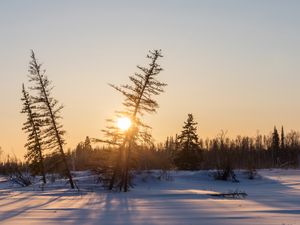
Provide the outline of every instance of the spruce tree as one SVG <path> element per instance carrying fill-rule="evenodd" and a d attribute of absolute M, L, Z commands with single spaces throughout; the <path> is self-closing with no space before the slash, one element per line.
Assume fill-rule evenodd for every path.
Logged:
<path fill-rule="evenodd" d="M 31 89 L 37 91 L 37 95 L 34 99 L 34 103 L 37 105 L 37 109 L 39 114 L 43 115 L 43 140 L 45 147 L 59 153 L 62 161 L 64 165 L 65 174 L 69 180 L 70 185 L 72 189 L 75 188 L 71 173 L 69 168 L 64 150 L 65 141 L 64 136 L 65 132 L 62 125 L 59 121 L 62 117 L 61 116 L 61 111 L 63 106 L 58 104 L 58 101 L 52 97 L 51 92 L 53 88 L 51 85 L 51 83 L 45 73 L 45 70 L 40 69 L 42 65 L 36 59 L 34 51 L 31 51 L 31 60 L 29 64 L 29 82 L 33 83 Z"/>
<path fill-rule="evenodd" d="M 272 134 L 272 140 L 271 147 L 273 158 L 273 164 L 274 162 L 273 166 L 279 163 L 279 157 L 280 141 L 279 134 L 275 125 L 274 130 Z"/>
<path fill-rule="evenodd" d="M 91 152 L 93 150 L 92 147 L 91 142 L 89 136 L 86 136 L 86 138 L 84 142 L 84 149 L 89 152 Z"/>
<path fill-rule="evenodd" d="M 280 145 L 280 141 L 278 132 L 276 127 L 275 125 L 272 135 L 272 148 L 275 149 L 279 149 Z"/>
<path fill-rule="evenodd" d="M 180 136 L 179 134 L 177 138 L 179 145 L 179 147 L 178 152 L 175 158 L 175 165 L 179 168 L 177 169 L 188 170 L 194 170 L 199 169 L 200 159 L 200 150 L 198 141 L 197 128 L 197 123 L 195 122 L 192 114 L 188 114 L 188 117 L 186 122 L 184 122 L 183 130 L 182 130 Z"/>
<path fill-rule="evenodd" d="M 281 149 L 285 149 L 285 135 L 283 125 L 281 129 L 281 134 L 280 147 Z"/>
<path fill-rule="evenodd" d="M 40 173 L 42 176 L 43 183 L 46 183 L 46 179 L 44 165 L 44 159 L 42 149 L 42 133 L 41 129 L 42 125 L 41 115 L 36 112 L 36 107 L 33 103 L 32 98 L 26 90 L 24 84 L 22 86 L 22 92 L 23 96 L 21 99 L 23 103 L 23 107 L 21 113 L 26 114 L 27 118 L 26 122 L 23 125 L 23 130 L 28 134 L 27 139 L 27 143 L 24 145 L 27 149 L 27 153 L 25 157 L 28 161 L 30 163 L 31 167 L 36 173 Z"/>
<path fill-rule="evenodd" d="M 112 87 L 123 95 L 125 99 L 123 103 L 124 107 L 124 111 L 118 112 L 118 116 L 125 116 L 131 119 L 132 125 L 128 131 L 123 133 L 123 135 L 112 126 L 109 130 L 104 132 L 113 137 L 111 143 L 117 142 L 120 150 L 119 157 L 109 186 L 109 190 L 113 188 L 116 182 L 117 176 L 119 176 L 119 180 L 117 185 L 120 190 L 127 192 L 128 190 L 130 177 L 129 177 L 131 153 L 132 149 L 136 147 L 139 142 L 149 142 L 151 139 L 151 135 L 146 130 L 151 128 L 142 122 L 141 117 L 146 113 L 155 113 L 159 106 L 157 102 L 153 97 L 158 95 L 163 92 L 163 87 L 167 85 L 157 80 L 157 77 L 162 70 L 160 66 L 157 62 L 159 58 L 163 57 L 160 50 L 156 50 L 148 52 L 147 58 L 151 61 L 147 67 L 137 66 L 140 72 L 129 77 L 131 83 L 130 84 L 118 86 L 110 85 Z"/>

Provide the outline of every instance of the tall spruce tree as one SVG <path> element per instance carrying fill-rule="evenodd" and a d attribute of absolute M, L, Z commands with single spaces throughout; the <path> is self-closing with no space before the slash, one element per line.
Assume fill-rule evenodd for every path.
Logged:
<path fill-rule="evenodd" d="M 141 117 L 146 113 L 155 113 L 159 106 L 157 102 L 153 97 L 158 95 L 164 91 L 163 89 L 166 84 L 157 80 L 157 76 L 163 70 L 157 62 L 159 58 L 163 57 L 160 50 L 155 50 L 153 51 L 149 51 L 147 57 L 150 61 L 148 67 L 137 66 L 140 72 L 129 77 L 131 83 L 126 85 L 117 86 L 109 85 L 121 93 L 125 98 L 123 103 L 125 110 L 118 112 L 118 116 L 125 116 L 130 118 L 132 124 L 129 130 L 123 133 L 123 137 L 114 127 L 110 127 L 110 131 L 106 131 L 106 133 L 115 137 L 112 142 L 122 141 L 118 143 L 120 151 L 118 160 L 117 161 L 109 187 L 111 190 L 115 185 L 118 176 L 118 180 L 117 187 L 127 193 L 129 187 L 130 175 L 129 177 L 131 153 L 132 149 L 137 146 L 139 142 L 147 142 L 152 138 L 146 130 L 146 128 L 151 128 L 142 122 Z"/>
<path fill-rule="evenodd" d="M 279 162 L 279 156 L 280 144 L 280 140 L 278 131 L 275 125 L 272 135 L 272 140 L 271 147 L 273 158 L 273 166 L 277 165 Z"/>
<path fill-rule="evenodd" d="M 285 149 L 285 135 L 283 125 L 281 128 L 281 132 L 280 147 L 281 149 Z"/>
<path fill-rule="evenodd" d="M 279 134 L 275 125 L 272 135 L 272 148 L 275 149 L 279 149 L 280 145 L 280 141 Z"/>
<path fill-rule="evenodd" d="M 26 114 L 27 118 L 26 122 L 23 125 L 23 130 L 28 134 L 27 141 L 25 145 L 27 149 L 27 153 L 26 153 L 25 157 L 30 164 L 32 170 L 36 173 L 40 173 L 42 176 L 43 183 L 46 183 L 46 179 L 44 165 L 44 159 L 42 149 L 42 130 L 41 132 L 42 122 L 41 115 L 36 112 L 36 107 L 33 103 L 32 98 L 26 90 L 24 84 L 22 86 L 22 92 L 23 96 L 21 99 L 23 103 L 23 107 L 21 113 Z"/>
<path fill-rule="evenodd" d="M 195 122 L 192 114 L 188 114 L 188 117 L 186 122 L 184 122 L 183 130 L 182 130 L 180 136 L 179 134 L 177 138 L 179 145 L 179 149 L 174 161 L 176 166 L 180 169 L 185 170 L 194 170 L 199 169 L 200 159 L 200 150 L 198 141 L 197 128 L 197 123 Z"/>
<path fill-rule="evenodd" d="M 57 100 L 51 96 L 51 92 L 53 88 L 50 82 L 45 74 L 45 70 L 41 69 L 42 64 L 38 63 L 34 51 L 31 51 L 31 60 L 29 64 L 29 82 L 33 83 L 31 89 L 37 91 L 37 96 L 33 98 L 34 102 L 37 106 L 37 110 L 39 114 L 43 115 L 43 141 L 46 148 L 53 150 L 59 153 L 65 168 L 65 174 L 69 181 L 71 188 L 75 188 L 71 173 L 69 168 L 64 150 L 65 141 L 63 135 L 64 137 L 65 132 L 62 125 L 59 121 L 62 117 L 61 116 L 62 105 L 59 105 Z"/>
<path fill-rule="evenodd" d="M 85 150 L 90 152 L 91 151 L 93 150 L 89 136 L 86 136 L 86 138 L 84 142 L 84 148 Z"/>

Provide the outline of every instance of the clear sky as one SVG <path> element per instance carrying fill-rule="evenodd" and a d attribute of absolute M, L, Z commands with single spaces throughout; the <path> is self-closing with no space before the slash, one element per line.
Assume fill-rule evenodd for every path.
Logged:
<path fill-rule="evenodd" d="M 20 114 L 21 106 L 21 89 L 22 81 L 26 83 L 30 49 L 34 49 L 55 86 L 53 94 L 65 107 L 63 111 L 63 121 L 67 134 L 68 147 L 72 148 L 87 136 L 100 138 L 106 119 L 111 117 L 115 110 L 121 109 L 122 97 L 106 84 L 125 84 L 128 80 L 128 76 L 137 71 L 135 66 L 147 63 L 145 56 L 150 49 L 162 49 L 165 56 L 160 63 L 165 70 L 161 75 L 160 80 L 168 83 L 165 93 L 157 98 L 160 106 L 157 114 L 145 118 L 153 128 L 153 136 L 158 141 L 163 141 L 165 137 L 179 132 L 188 113 L 193 113 L 199 125 L 199 135 L 204 138 L 217 135 L 221 129 L 228 130 L 228 136 L 234 136 L 238 134 L 254 136 L 259 129 L 261 133 L 268 133 L 275 125 L 297 130 L 300 126 L 300 43 L 300 1 L 284 0 L 221 1 L 181 0 L 122 1 L 60 0 L 37 1 L 31 0 L 2 0 L 0 4 L 0 139 L 0 145 L 6 153 L 14 153 L 21 158 L 24 154 L 25 136 L 21 129 L 25 117 Z"/>

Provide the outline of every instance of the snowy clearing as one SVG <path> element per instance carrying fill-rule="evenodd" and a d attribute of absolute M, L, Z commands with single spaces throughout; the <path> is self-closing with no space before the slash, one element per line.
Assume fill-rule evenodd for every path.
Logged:
<path fill-rule="evenodd" d="M 172 179 L 168 181 L 159 181 L 156 177 L 160 173 L 156 172 L 139 174 L 135 180 L 136 187 L 128 193 L 110 193 L 101 189 L 98 184 L 94 184 L 94 178 L 86 172 L 76 173 L 77 182 L 82 191 L 69 190 L 64 182 L 56 182 L 44 188 L 43 192 L 38 185 L 25 188 L 14 187 L 2 177 L 0 181 L 0 224 L 28 224 L 32 225 L 37 224 L 105 224 L 125 224 L 148 225 L 152 224 L 163 225 L 197 225 L 201 224 L 208 225 L 252 225 L 256 224 L 263 225 L 300 225 L 300 170 L 273 170 L 259 170 L 260 177 L 254 180 L 248 180 L 242 172 L 236 173 L 241 183 L 214 181 L 207 171 L 187 172 L 171 172 Z M 224 193 L 237 190 L 248 193 L 247 198 L 228 198 L 211 196 L 211 194 Z"/>

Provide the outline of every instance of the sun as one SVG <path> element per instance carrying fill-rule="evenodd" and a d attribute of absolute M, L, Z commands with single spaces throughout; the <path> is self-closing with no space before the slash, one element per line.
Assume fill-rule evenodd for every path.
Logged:
<path fill-rule="evenodd" d="M 117 126 L 120 130 L 124 131 L 128 130 L 131 126 L 132 122 L 131 121 L 128 117 L 121 117 L 117 119 Z"/>

